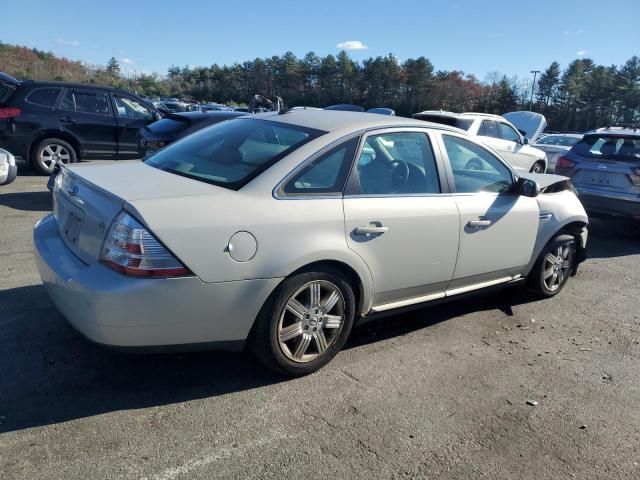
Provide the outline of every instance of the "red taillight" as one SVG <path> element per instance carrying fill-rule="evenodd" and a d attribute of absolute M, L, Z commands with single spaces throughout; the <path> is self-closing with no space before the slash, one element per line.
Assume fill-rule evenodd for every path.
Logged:
<path fill-rule="evenodd" d="M 121 212 L 112 223 L 105 240 L 100 259 L 107 266 L 126 275 L 141 277 L 171 277 L 189 275 L 189 270 L 185 267 L 146 229 L 136 220 L 125 212 Z"/>
<path fill-rule="evenodd" d="M 0 119 L 3 119 L 14 118 L 20 115 L 22 111 L 18 108 L 6 107 L 1 107 L 0 110 Z"/>
<path fill-rule="evenodd" d="M 570 160 L 565 157 L 559 156 L 556 163 L 556 168 L 572 168 L 575 166 L 575 162 L 574 162 Z"/>

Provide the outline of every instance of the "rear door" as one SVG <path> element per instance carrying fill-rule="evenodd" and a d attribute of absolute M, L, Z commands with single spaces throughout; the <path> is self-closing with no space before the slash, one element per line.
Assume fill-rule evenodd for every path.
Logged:
<path fill-rule="evenodd" d="M 459 215 L 454 199 L 446 194 L 447 183 L 434 151 L 430 132 L 419 129 L 390 129 L 366 133 L 362 140 L 344 197 L 345 228 L 348 247 L 366 261 L 372 275 L 374 284 L 374 310 L 382 310 L 442 297 L 453 275 L 458 250 L 459 228 Z"/>
<path fill-rule="evenodd" d="M 116 125 L 108 94 L 105 90 L 86 88 L 67 88 L 63 93 L 60 101 L 54 112 L 60 129 L 69 133 L 79 142 L 84 159 L 113 159 L 116 153 L 117 141 Z"/>
<path fill-rule="evenodd" d="M 464 137 L 451 133 L 442 133 L 440 137 L 441 147 L 448 160 L 448 171 L 452 188 L 456 191 L 452 194 L 460 214 L 460 242 L 458 258 L 450 290 L 496 282 L 509 281 L 512 277 L 521 273 L 531 258 L 537 235 L 539 219 L 539 208 L 536 199 L 511 193 L 515 178 L 512 172 L 501 160 L 488 150 Z M 456 168 L 455 165 L 471 164 L 475 165 L 473 169 Z"/>
<path fill-rule="evenodd" d="M 113 105 L 116 117 L 117 123 L 118 158 L 138 158 L 140 155 L 138 149 L 138 140 L 137 135 L 139 130 L 155 120 L 154 116 L 152 111 L 138 99 L 129 95 L 118 93 L 113 93 Z"/>
<path fill-rule="evenodd" d="M 532 162 L 528 155 L 522 152 L 524 144 L 521 135 L 511 126 L 504 122 L 497 122 L 500 135 L 503 143 L 504 153 L 500 152 L 505 160 L 507 160 L 516 170 L 528 172 Z"/>

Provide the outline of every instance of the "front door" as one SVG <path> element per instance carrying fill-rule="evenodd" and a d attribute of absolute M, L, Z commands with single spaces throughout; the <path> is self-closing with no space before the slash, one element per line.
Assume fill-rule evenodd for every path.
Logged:
<path fill-rule="evenodd" d="M 140 155 L 138 148 L 137 134 L 139 130 L 155 120 L 153 112 L 138 100 L 129 96 L 118 94 L 113 94 L 115 114 L 118 125 L 118 158 L 138 158 Z"/>
<path fill-rule="evenodd" d="M 514 174 L 505 164 L 488 150 L 465 138 L 454 134 L 441 134 L 442 146 L 451 166 L 450 172 L 455 190 L 454 198 L 460 213 L 460 248 L 451 288 L 508 278 L 519 274 L 530 261 L 537 236 L 539 220 L 539 207 L 536 199 L 513 194 Z M 466 165 L 470 162 L 476 165 L 473 169 L 457 168 L 456 165 Z"/>
<path fill-rule="evenodd" d="M 370 133 L 364 138 L 345 193 L 344 202 L 345 228 L 348 246 L 366 262 L 372 274 L 374 285 L 374 311 L 416 302 L 442 296 L 453 275 L 458 249 L 459 217 L 454 198 L 441 194 L 441 185 L 446 185 L 446 178 L 437 165 L 430 138 L 424 131 L 416 130 L 388 130 Z"/>
<path fill-rule="evenodd" d="M 117 144 L 116 122 L 110 104 L 108 93 L 102 90 L 79 88 L 68 88 L 63 94 L 60 104 L 55 110 L 61 130 L 69 132 L 78 142 L 81 148 L 83 159 L 109 159 L 115 157 Z"/>

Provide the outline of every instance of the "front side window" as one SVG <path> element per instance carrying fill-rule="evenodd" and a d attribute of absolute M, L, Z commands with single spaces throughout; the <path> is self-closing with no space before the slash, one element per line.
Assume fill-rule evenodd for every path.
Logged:
<path fill-rule="evenodd" d="M 348 171 L 358 143 L 358 138 L 356 137 L 332 149 L 313 161 L 292 179 L 284 188 L 284 193 L 304 193 L 313 194 L 342 192 Z"/>
<path fill-rule="evenodd" d="M 412 132 L 400 132 L 367 136 L 356 165 L 360 189 L 361 193 L 366 195 L 411 194 L 428 194 L 441 192 L 435 160 L 428 136 L 424 133 Z"/>
<path fill-rule="evenodd" d="M 478 135 L 495 138 L 501 138 L 499 133 L 498 128 L 497 122 L 490 120 L 483 120 Z"/>
<path fill-rule="evenodd" d="M 52 107 L 54 106 L 62 88 L 39 88 L 34 90 L 27 96 L 25 100 L 30 103 L 41 106 L 48 107 Z"/>
<path fill-rule="evenodd" d="M 461 193 L 491 192 L 506 193 L 511 189 L 513 182 L 513 177 L 511 172 L 501 161 L 488 151 L 480 146 L 465 139 L 444 134 L 442 137 L 452 170 L 455 184 L 456 192 Z"/>
<path fill-rule="evenodd" d="M 499 124 L 499 128 L 502 139 L 509 141 L 516 142 L 520 142 L 520 137 L 518 133 L 510 126 L 504 123 L 500 122 Z"/>
<path fill-rule="evenodd" d="M 82 91 L 67 90 L 62 102 L 60 108 L 64 110 L 75 111 L 85 113 L 104 115 L 109 115 L 109 110 L 108 95 L 102 92 Z"/>
<path fill-rule="evenodd" d="M 150 110 L 139 102 L 130 98 L 116 95 L 114 97 L 115 100 L 117 116 L 121 118 L 134 119 L 139 119 L 150 120 L 154 118 Z"/>
<path fill-rule="evenodd" d="M 150 157 L 145 163 L 161 170 L 197 180 L 232 189 L 238 189 L 279 160 L 309 141 L 323 134 L 323 131 L 262 120 L 246 118 L 240 118 L 231 122 L 222 122 L 201 130 L 172 144 Z"/>

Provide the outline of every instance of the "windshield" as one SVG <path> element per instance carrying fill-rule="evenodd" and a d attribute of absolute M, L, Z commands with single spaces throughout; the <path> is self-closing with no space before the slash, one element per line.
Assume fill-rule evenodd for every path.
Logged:
<path fill-rule="evenodd" d="M 547 145 L 554 145 L 571 147 L 579 141 L 580 141 L 581 137 L 572 137 L 561 135 L 548 135 L 537 141 L 538 144 Z"/>
<path fill-rule="evenodd" d="M 640 162 L 640 137 L 627 136 L 595 135 L 587 135 L 571 149 L 577 154 L 586 157 L 601 159 L 630 160 L 636 162 Z"/>
<path fill-rule="evenodd" d="M 238 189 L 279 160 L 309 141 L 322 135 L 322 131 L 257 119 L 246 119 L 242 118 L 232 122 L 223 122 L 202 130 L 175 143 L 160 151 L 145 161 L 149 165 L 179 175 L 233 189 Z"/>

